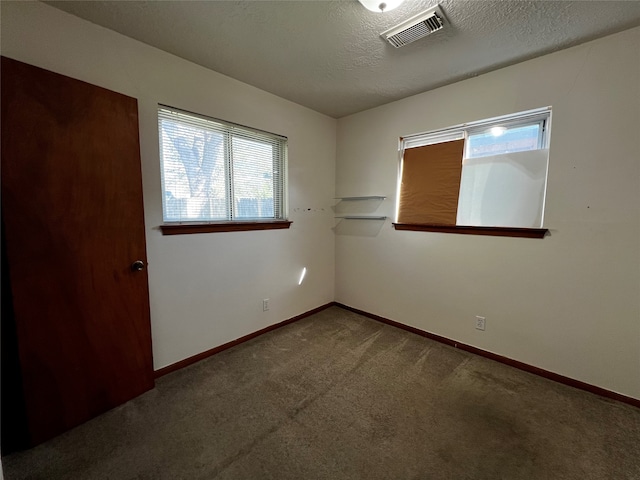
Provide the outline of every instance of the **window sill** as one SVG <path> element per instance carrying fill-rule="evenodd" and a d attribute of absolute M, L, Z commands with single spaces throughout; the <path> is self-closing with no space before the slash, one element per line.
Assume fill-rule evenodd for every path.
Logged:
<path fill-rule="evenodd" d="M 220 232 L 248 231 L 257 230 L 288 229 L 292 222 L 288 220 L 259 220 L 257 221 L 237 221 L 206 223 L 167 223 L 159 226 L 163 235 L 173 235 Z"/>
<path fill-rule="evenodd" d="M 531 238 L 544 238 L 548 232 L 548 229 L 540 228 L 495 227 L 460 226 L 454 225 L 417 224 L 393 223 L 394 228 L 398 230 L 423 231 L 430 232 L 450 233 L 478 235 L 516 237 Z"/>

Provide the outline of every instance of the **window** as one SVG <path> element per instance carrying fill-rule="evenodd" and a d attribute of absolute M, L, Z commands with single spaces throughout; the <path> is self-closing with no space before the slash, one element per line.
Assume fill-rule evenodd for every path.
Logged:
<path fill-rule="evenodd" d="M 163 193 L 163 233 L 175 233 L 175 223 L 187 223 L 191 226 L 199 224 L 218 224 L 217 228 L 197 229 L 197 231 L 260 229 L 269 228 L 286 228 L 290 222 L 285 221 L 285 172 L 287 148 L 287 139 L 281 136 L 167 107 L 161 105 L 158 111 Z M 263 226 L 270 223 L 277 226 Z M 238 228 L 243 224 L 248 228 Z"/>
<path fill-rule="evenodd" d="M 546 231 L 542 229 L 548 164 L 548 150 L 551 109 L 544 108 L 452 127 L 432 132 L 401 138 L 401 158 L 396 229 L 401 229 L 525 236 L 543 236 Z"/>

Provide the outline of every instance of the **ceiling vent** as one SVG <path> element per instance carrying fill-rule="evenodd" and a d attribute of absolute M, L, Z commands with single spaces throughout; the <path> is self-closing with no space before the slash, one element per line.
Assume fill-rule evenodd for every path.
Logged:
<path fill-rule="evenodd" d="M 445 23 L 445 18 L 438 4 L 436 6 L 429 9 L 412 17 L 398 25 L 382 33 L 381 36 L 395 47 L 398 48 L 406 45 L 442 29 Z"/>

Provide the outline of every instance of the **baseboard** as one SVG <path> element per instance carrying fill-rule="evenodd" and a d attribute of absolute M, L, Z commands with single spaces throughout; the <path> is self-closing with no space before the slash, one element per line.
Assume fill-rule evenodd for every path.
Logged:
<path fill-rule="evenodd" d="M 506 357 L 438 335 L 413 327 L 361 310 L 336 302 L 336 306 L 372 319 L 410 332 L 465 351 L 502 363 L 516 368 L 551 380 L 566 385 L 631 405 L 640 409 L 640 400 L 627 396 L 593 385 L 552 372 Z"/>
<path fill-rule="evenodd" d="M 266 333 L 297 321 L 312 315 L 330 307 L 337 303 L 331 302 L 296 316 L 264 328 L 219 346 L 182 360 L 173 364 L 160 368 L 154 372 L 155 379 L 178 370 L 230 348 L 250 340 Z"/>

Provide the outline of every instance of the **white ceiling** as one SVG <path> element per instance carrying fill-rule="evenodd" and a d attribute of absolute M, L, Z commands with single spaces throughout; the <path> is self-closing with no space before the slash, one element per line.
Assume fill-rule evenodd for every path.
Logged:
<path fill-rule="evenodd" d="M 489 71 L 612 33 L 640 25 L 640 1 L 612 1 L 441 0 L 440 4 L 448 21 L 447 28 L 397 50 L 379 37 L 381 32 L 436 4 L 436 0 L 407 0 L 398 9 L 382 14 L 369 12 L 355 0 L 223 1 L 111 1 L 46 1 L 50 5 L 322 113 L 338 118 Z"/>

